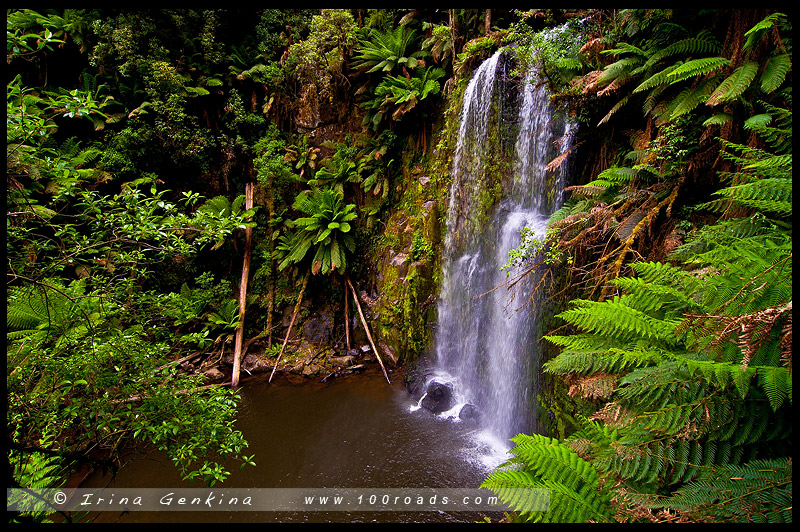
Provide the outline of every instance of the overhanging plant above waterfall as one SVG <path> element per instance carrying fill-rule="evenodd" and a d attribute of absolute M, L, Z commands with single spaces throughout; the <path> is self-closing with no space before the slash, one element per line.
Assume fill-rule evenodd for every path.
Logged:
<path fill-rule="evenodd" d="M 563 87 L 576 75 L 586 68 L 580 58 L 581 49 L 588 38 L 581 19 L 575 18 L 560 26 L 537 31 L 529 24 L 529 18 L 533 16 L 532 12 L 524 13 L 518 10 L 519 21 L 513 23 L 503 41 L 510 53 L 514 54 L 519 66 L 511 73 L 516 75 L 529 69 L 534 64 L 538 64 L 545 76 L 554 87 Z"/>

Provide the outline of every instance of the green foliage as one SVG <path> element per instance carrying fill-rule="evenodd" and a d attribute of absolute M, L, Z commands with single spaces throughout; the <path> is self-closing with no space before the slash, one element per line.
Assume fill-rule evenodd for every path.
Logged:
<path fill-rule="evenodd" d="M 353 67 L 370 73 L 379 71 L 389 73 L 396 69 L 400 69 L 407 75 L 407 71 L 415 69 L 420 65 L 420 61 L 427 53 L 417 47 L 419 43 L 419 37 L 415 30 L 403 26 L 399 26 L 385 33 L 374 29 L 370 30 L 367 38 L 359 40 L 360 47 L 353 59 Z"/>
<path fill-rule="evenodd" d="M 526 521 L 559 523 L 606 522 L 611 521 L 612 509 L 608 495 L 599 489 L 600 477 L 596 470 L 569 447 L 558 441 L 544 436 L 520 434 L 510 440 L 516 444 L 511 451 L 514 456 L 487 477 L 480 487 L 492 489 L 501 500 L 515 508 Z M 549 508 L 545 511 L 536 510 L 538 501 L 520 500 L 513 496 L 524 488 L 541 488 L 549 491 Z"/>
<path fill-rule="evenodd" d="M 17 9 L 7 11 L 7 57 L 9 61 L 13 58 L 32 56 L 47 51 L 53 51 L 53 44 L 61 44 L 65 42 L 61 37 L 65 37 L 65 32 L 72 31 L 72 25 L 64 19 L 56 15 L 43 15 L 35 11 L 27 9 Z"/>
<path fill-rule="evenodd" d="M 13 479 L 15 487 L 36 489 L 40 490 L 44 488 L 59 487 L 64 483 L 63 473 L 61 463 L 58 457 L 50 456 L 37 452 L 23 454 L 12 450 L 9 454 L 9 463 L 13 469 Z M 23 492 L 12 492 L 8 499 L 8 505 L 21 504 L 26 506 L 25 510 L 11 517 L 9 522 L 14 523 L 22 522 L 22 518 L 30 519 L 35 522 L 52 522 L 48 517 L 52 511 L 51 501 L 28 498 L 23 502 Z"/>
<path fill-rule="evenodd" d="M 423 70 L 416 70 L 413 77 L 395 76 L 386 76 L 375 89 L 373 98 L 361 105 L 368 110 L 363 122 L 369 124 L 372 128 L 377 130 L 382 124 L 384 118 L 390 118 L 396 122 L 413 109 L 421 102 L 440 94 L 441 86 L 439 80 L 446 74 L 443 69 L 435 67 L 429 67 Z"/>
<path fill-rule="evenodd" d="M 636 519 L 619 505 L 685 512 L 691 519 L 722 521 L 791 521 L 790 469 L 792 402 L 791 349 L 792 276 L 791 225 L 791 113 L 769 105 L 769 112 L 750 120 L 747 127 L 765 140 L 765 149 L 723 141 L 723 156 L 733 163 L 733 170 L 722 175 L 730 183 L 714 193 L 721 198 L 697 207 L 726 212 L 728 216 L 693 231 L 669 257 L 672 264 L 638 261 L 629 265 L 634 275 L 609 279 L 618 294 L 600 301 L 578 299 L 556 316 L 568 324 L 567 332 L 544 337 L 560 349 L 559 354 L 544 364 L 545 372 L 568 376 L 572 395 L 604 400 L 592 418 L 563 442 L 613 483 L 617 518 Z M 591 206 L 612 188 L 622 192 L 640 178 L 643 164 L 637 170 L 612 167 L 584 187 L 575 187 Z M 680 144 L 675 139 L 652 147 L 648 160 L 673 159 Z M 581 200 L 574 200 L 563 209 L 572 217 L 580 217 Z M 564 236 L 554 231 L 549 241 L 556 247 Z M 530 463 L 520 470 L 537 477 Z"/>
<path fill-rule="evenodd" d="M 357 218 L 354 204 L 343 205 L 342 195 L 331 189 L 314 189 L 310 191 L 304 191 L 298 194 L 293 205 L 294 209 L 308 215 L 287 222 L 288 228 L 295 228 L 293 232 L 282 235 L 277 249 L 285 254 L 278 266 L 282 270 L 291 264 L 299 263 L 304 260 L 309 250 L 314 250 L 314 255 L 311 261 L 311 272 L 315 275 L 319 273 L 326 274 L 334 271 L 345 272 L 347 265 L 346 250 L 353 252 L 355 248 L 355 241 L 351 232 L 351 222 Z"/>
<path fill-rule="evenodd" d="M 646 113 L 657 113 L 663 121 L 673 120 L 694 110 L 703 103 L 710 107 L 740 100 L 747 91 L 769 94 L 778 90 L 783 84 L 791 64 L 790 56 L 777 49 L 774 54 L 757 56 L 752 53 L 756 43 L 764 39 L 766 29 L 772 29 L 786 19 L 782 13 L 773 13 L 745 33 L 748 40 L 740 47 L 746 58 L 743 62 L 738 51 L 731 50 L 732 57 L 718 55 L 723 50 L 716 38 L 705 28 L 696 36 L 686 37 L 689 30 L 673 22 L 647 22 L 655 26 L 650 34 L 642 35 L 635 45 L 630 43 L 619 43 L 616 47 L 602 52 L 619 56 L 618 60 L 605 66 L 597 84 L 606 87 L 601 93 L 612 93 L 631 80 L 638 80 L 638 85 L 633 89 L 632 94 L 646 93 L 644 109 Z M 599 123 L 604 124 L 631 99 L 625 94 Z M 754 85 L 759 72 L 761 81 Z M 713 120 L 706 125 L 714 125 Z"/>
<path fill-rule="evenodd" d="M 309 35 L 306 39 L 293 43 L 288 50 L 287 67 L 298 78 L 304 82 L 315 85 L 324 99 L 332 97 L 335 83 L 340 83 L 347 70 L 347 59 L 357 42 L 355 21 L 349 11 L 344 9 L 322 9 L 320 14 L 313 16 Z"/>
<path fill-rule="evenodd" d="M 429 52 L 435 62 L 445 64 L 447 59 L 452 57 L 454 53 L 453 32 L 449 25 L 439 24 L 430 24 L 424 21 L 423 26 L 423 30 L 430 30 L 430 36 L 425 39 L 422 44 L 422 49 Z"/>
<path fill-rule="evenodd" d="M 432 259 L 433 255 L 433 247 L 431 243 L 426 240 L 422 231 L 418 230 L 413 235 L 411 246 L 411 257 L 413 261 L 427 261 Z"/>
<path fill-rule="evenodd" d="M 188 329 L 201 329 L 200 315 L 213 296 L 184 290 L 180 296 L 154 293 L 153 270 L 158 264 L 179 264 L 251 223 L 240 202 L 214 198 L 199 209 L 203 197 L 189 190 L 178 194 L 159 186 L 164 182 L 152 174 L 136 175 L 126 184 L 92 165 L 101 159 L 101 148 L 56 136 L 56 128 L 73 118 L 96 120 L 104 116 L 98 79 L 84 82 L 91 93 L 79 89 L 43 91 L 24 86 L 19 75 L 7 85 L 9 188 L 7 198 L 7 368 L 9 465 L 15 464 L 17 483 L 53 484 L 96 452 L 114 462 L 126 444 L 151 445 L 165 452 L 186 478 L 201 478 L 213 484 L 228 476 L 221 462 L 230 458 L 253 462 L 242 453 L 248 444 L 234 426 L 238 397 L 229 390 L 202 390 L 200 376 L 180 374 L 170 361 L 187 346 L 182 341 Z M 148 62 L 149 92 L 158 97 L 185 86 L 184 79 L 168 63 Z M 169 97 L 161 102 L 162 118 L 170 113 Z"/>
<path fill-rule="evenodd" d="M 580 50 L 586 39 L 585 34 L 579 26 L 576 19 L 558 27 L 541 30 L 534 30 L 527 17 L 533 13 L 524 14 L 518 22 L 513 23 L 504 39 L 505 43 L 515 43 L 507 49 L 519 61 L 514 73 L 529 71 L 533 63 L 538 65 L 543 73 L 555 87 L 562 88 L 577 74 L 583 69 L 583 65 L 578 58 Z"/>
<path fill-rule="evenodd" d="M 730 522 L 792 523 L 792 514 L 791 461 L 783 459 L 753 461 L 744 466 L 725 466 L 706 474 L 677 491 L 676 495 L 670 498 L 667 504 L 672 507 L 690 510 L 702 517 L 708 516 Z"/>

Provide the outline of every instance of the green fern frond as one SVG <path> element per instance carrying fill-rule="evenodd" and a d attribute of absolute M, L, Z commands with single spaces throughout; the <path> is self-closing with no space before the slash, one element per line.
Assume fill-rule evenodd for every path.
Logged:
<path fill-rule="evenodd" d="M 594 201 L 587 199 L 570 199 L 565 202 L 564 205 L 554 212 L 551 216 L 548 222 L 548 227 L 572 215 L 582 212 L 586 212 L 594 206 Z"/>
<path fill-rule="evenodd" d="M 715 84 L 715 80 L 713 78 L 705 81 L 695 88 L 682 91 L 675 99 L 668 104 L 662 116 L 666 116 L 670 120 L 674 120 L 690 112 L 702 103 L 707 100 Z"/>
<path fill-rule="evenodd" d="M 637 169 L 626 167 L 618 167 L 614 166 L 603 171 L 598 174 L 598 179 L 609 182 L 616 185 L 620 185 L 629 183 L 635 179 L 638 175 Z"/>
<path fill-rule="evenodd" d="M 740 205 L 756 208 L 761 211 L 772 213 L 778 216 L 787 217 L 792 215 L 792 180 L 784 178 L 770 178 L 725 188 L 714 193 Z M 765 166 L 778 166 L 782 161 L 765 160 L 758 162 Z M 756 163 L 753 163 L 752 169 Z"/>
<path fill-rule="evenodd" d="M 582 300 L 573 301 L 575 308 L 560 313 L 558 317 L 588 332 L 608 335 L 622 340 L 638 337 L 661 341 L 668 344 L 672 344 L 676 342 L 673 331 L 677 322 L 673 320 L 659 320 L 627 305 L 617 297 L 601 302 Z"/>
<path fill-rule="evenodd" d="M 789 54 L 780 54 L 782 55 L 773 56 L 767 59 L 760 80 L 761 85 L 761 90 L 766 93 L 771 93 L 778 89 L 783 83 L 791 67 L 791 59 Z"/>
<path fill-rule="evenodd" d="M 510 488 L 546 488 L 550 490 L 550 503 L 547 512 L 527 514 L 529 520 L 549 522 L 568 522 L 609 521 L 611 517 L 610 501 L 607 495 L 599 489 L 600 478 L 596 470 L 568 446 L 554 439 L 537 434 L 531 435 L 520 434 L 510 440 L 516 444 L 510 451 L 514 456 L 503 468 L 489 475 L 481 486 L 492 490 L 499 495 Z M 508 470 L 511 465 L 516 465 L 520 468 L 516 471 Z M 520 508 L 521 511 L 527 512 L 529 508 Z M 511 499 L 503 501 L 511 504 Z"/>
<path fill-rule="evenodd" d="M 666 75 L 667 80 L 671 85 L 690 78 L 704 76 L 715 72 L 730 65 L 730 60 L 723 57 L 709 57 L 688 61 L 674 69 Z"/>
<path fill-rule="evenodd" d="M 748 88 L 755 77 L 759 67 L 758 63 L 752 62 L 746 62 L 739 67 L 718 86 L 712 93 L 706 101 L 706 105 L 713 106 L 736 99 Z"/>
<path fill-rule="evenodd" d="M 650 68 L 663 59 L 676 55 L 692 55 L 718 53 L 721 49 L 721 45 L 707 34 L 703 36 L 686 38 L 671 44 L 655 53 L 649 58 L 645 67 Z"/>
<path fill-rule="evenodd" d="M 663 85 L 667 83 L 667 76 L 669 75 L 679 67 L 683 65 L 683 61 L 679 61 L 674 64 L 669 66 L 658 72 L 652 75 L 635 88 L 633 89 L 632 93 L 636 93 L 651 89 L 658 86 Z"/>
<path fill-rule="evenodd" d="M 480 487 L 492 490 L 502 502 L 510 506 L 527 521 L 539 522 L 543 519 L 551 504 L 551 494 L 549 489 L 536 475 L 524 470 L 498 470 L 485 479 Z"/>
<path fill-rule="evenodd" d="M 603 70 L 603 72 L 597 80 L 597 84 L 600 86 L 609 85 L 613 80 L 624 79 L 630 76 L 631 70 L 644 62 L 640 57 L 626 57 L 606 66 Z"/>
<path fill-rule="evenodd" d="M 584 335 L 552 336 L 543 337 L 553 344 L 566 346 L 557 356 L 543 364 L 543 369 L 546 373 L 557 374 L 566 374 L 570 373 L 583 374 L 608 373 L 620 373 L 659 363 L 664 357 L 663 350 L 655 349 L 643 343 L 624 343 L 604 341 L 599 335 Z M 586 339 L 585 345 L 581 345 L 580 338 Z M 593 342 L 599 344 L 594 347 Z"/>
<path fill-rule="evenodd" d="M 754 48 L 768 30 L 781 23 L 786 19 L 786 15 L 782 13 L 771 13 L 745 33 L 747 39 L 741 49 L 746 52 Z"/>
<path fill-rule="evenodd" d="M 792 465 L 790 459 L 773 459 L 771 460 L 756 460 L 741 466 L 734 465 L 717 467 L 704 473 L 692 482 L 679 489 L 673 497 L 652 506 L 659 508 L 672 508 L 686 511 L 691 510 L 725 522 L 792 522 Z"/>
<path fill-rule="evenodd" d="M 227 197 L 219 195 L 207 200 L 198 210 L 222 216 L 228 216 L 231 212 L 231 202 Z"/>
<path fill-rule="evenodd" d="M 714 125 L 723 125 L 730 122 L 733 118 L 733 116 L 727 113 L 717 113 L 703 122 L 703 127 L 708 127 Z"/>
<path fill-rule="evenodd" d="M 616 48 L 601 51 L 602 54 L 615 55 L 620 55 L 626 53 L 634 54 L 640 56 L 647 57 L 648 53 L 640 48 L 629 43 L 621 42 L 622 43 L 617 43 Z"/>
<path fill-rule="evenodd" d="M 777 411 L 787 398 L 790 403 L 792 398 L 792 379 L 791 374 L 788 368 L 776 367 L 765 367 L 757 369 L 759 383 L 764 390 L 774 411 Z"/>
<path fill-rule="evenodd" d="M 743 127 L 746 130 L 760 130 L 768 126 L 772 121 L 772 115 L 768 113 L 764 113 L 756 115 L 750 117 L 744 122 Z"/>

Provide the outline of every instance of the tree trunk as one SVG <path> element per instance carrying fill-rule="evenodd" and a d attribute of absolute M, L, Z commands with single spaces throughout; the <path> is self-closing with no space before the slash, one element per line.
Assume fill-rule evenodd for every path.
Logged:
<path fill-rule="evenodd" d="M 351 349 L 350 337 L 349 328 L 349 311 L 348 300 L 349 298 L 347 290 L 347 286 L 348 278 L 346 272 L 344 275 L 345 284 L 344 289 L 344 309 L 346 341 L 346 347 L 348 351 Z"/>
<path fill-rule="evenodd" d="M 485 12 L 485 25 L 484 34 L 487 35 L 490 33 L 491 27 L 491 9 L 486 9 Z"/>
<path fill-rule="evenodd" d="M 273 180 L 271 176 L 270 177 L 266 193 L 269 218 L 268 227 L 269 249 L 269 287 L 268 298 L 267 321 L 266 329 L 268 333 L 268 337 L 267 344 L 268 348 L 272 348 L 272 330 L 274 306 L 275 276 L 275 272 L 273 268 L 274 262 L 275 243 L 273 236 L 273 221 L 275 217 L 275 204 L 273 190 Z"/>
<path fill-rule="evenodd" d="M 252 249 L 252 228 L 248 226 L 245 230 L 245 247 L 242 274 L 240 285 L 239 302 L 239 327 L 236 332 L 234 358 L 231 385 L 232 389 L 238 387 L 241 362 L 245 320 L 245 312 L 248 280 Z M 246 184 L 245 199 L 245 209 L 250 211 L 253 207 L 254 184 L 251 182 Z"/>
<path fill-rule="evenodd" d="M 452 48 L 451 50 L 452 54 L 452 64 L 456 66 L 457 56 L 456 49 L 457 31 L 455 25 L 456 24 L 455 11 L 454 9 L 448 9 L 449 19 L 449 24 L 451 36 Z"/>
<path fill-rule="evenodd" d="M 307 283 L 310 275 L 310 271 L 307 271 L 303 280 L 300 293 L 298 297 L 288 329 L 280 351 L 277 357 L 268 381 L 270 384 L 276 369 L 280 361 L 286 345 L 290 336 L 292 328 L 299 310 Z"/>
<path fill-rule="evenodd" d="M 371 346 L 380 364 L 387 382 L 387 383 L 391 384 L 387 373 L 384 365 L 377 349 L 374 343 L 362 311 L 357 294 L 351 282 L 347 279 L 346 281 L 350 288 L 353 294 L 357 309 Z"/>

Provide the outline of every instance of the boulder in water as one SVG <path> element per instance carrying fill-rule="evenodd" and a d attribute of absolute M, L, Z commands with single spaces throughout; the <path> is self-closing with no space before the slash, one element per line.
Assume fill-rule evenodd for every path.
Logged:
<path fill-rule="evenodd" d="M 459 413 L 459 418 L 463 421 L 477 421 L 479 418 L 479 412 L 477 407 L 471 404 L 465 404 L 461 409 Z"/>
<path fill-rule="evenodd" d="M 450 385 L 436 381 L 432 381 L 427 387 L 425 395 L 421 402 L 421 406 L 436 414 L 443 412 L 452 408 L 454 401 L 453 394 L 453 390 Z"/>

